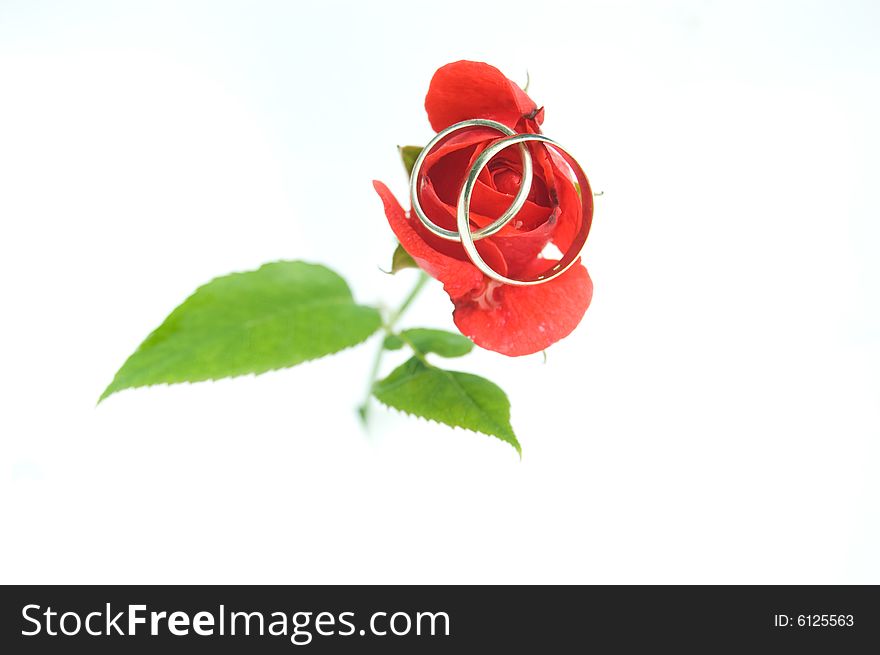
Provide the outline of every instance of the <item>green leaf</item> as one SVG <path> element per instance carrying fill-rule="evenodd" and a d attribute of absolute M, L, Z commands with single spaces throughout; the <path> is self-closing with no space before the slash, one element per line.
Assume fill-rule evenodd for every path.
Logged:
<path fill-rule="evenodd" d="M 392 334 L 390 334 L 384 339 L 383 346 L 385 350 L 393 351 L 400 350 L 405 344 L 403 340 L 399 336 Z"/>
<path fill-rule="evenodd" d="M 385 349 L 390 350 L 398 350 L 406 343 L 422 354 L 434 353 L 446 358 L 461 357 L 471 352 L 474 346 L 472 341 L 460 334 L 442 330 L 423 328 L 414 328 L 402 331 L 399 335 L 389 335 L 385 341 Z"/>
<path fill-rule="evenodd" d="M 393 371 L 388 377 L 373 384 L 373 394 L 381 403 L 398 410 L 454 427 L 459 427 L 497 437 L 513 446 L 521 456 L 521 449 L 510 424 L 510 404 L 504 391 L 490 381 L 478 376 L 467 373 L 443 370 L 427 364 L 414 357 Z"/>
<path fill-rule="evenodd" d="M 414 146 L 411 145 L 407 146 L 398 146 L 398 150 L 405 168 L 408 176 L 411 176 L 415 162 L 423 148 L 419 146 Z"/>
<path fill-rule="evenodd" d="M 392 351 L 400 350 L 404 345 L 409 345 L 419 353 L 424 355 L 432 353 L 448 358 L 459 357 L 466 355 L 471 352 L 474 346 L 472 341 L 460 334 L 442 330 L 425 328 L 413 328 L 403 331 L 398 334 L 392 334 L 387 336 L 384 341 L 384 349 Z"/>
<path fill-rule="evenodd" d="M 393 254 L 392 259 L 391 273 L 394 274 L 402 270 L 409 268 L 418 268 L 418 265 L 405 249 L 399 244 L 398 244 Z"/>
<path fill-rule="evenodd" d="M 291 366 L 337 352 L 364 341 L 381 326 L 380 313 L 373 307 L 356 305 L 345 279 L 323 266 L 296 261 L 281 261 L 264 265 L 256 271 L 236 273 L 217 278 L 200 288 L 172 312 L 123 365 L 102 395 L 101 400 L 119 390 L 163 383 L 190 382 L 259 373 Z"/>

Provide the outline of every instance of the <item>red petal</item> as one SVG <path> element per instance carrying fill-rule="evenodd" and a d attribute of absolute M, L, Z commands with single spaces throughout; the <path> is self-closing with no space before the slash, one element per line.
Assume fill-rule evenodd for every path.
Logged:
<path fill-rule="evenodd" d="M 507 238 L 501 233 L 489 238 L 498 248 L 501 252 L 507 265 L 508 275 L 512 277 L 526 277 L 522 271 L 529 270 L 533 262 L 540 254 L 550 240 L 553 228 L 548 222 L 530 231 L 520 231 Z"/>
<path fill-rule="evenodd" d="M 422 168 L 423 173 L 427 172 L 436 163 L 447 155 L 455 151 L 479 145 L 485 146 L 494 139 L 503 138 L 503 134 L 491 128 L 471 128 L 456 132 L 436 145 L 424 160 Z"/>
<path fill-rule="evenodd" d="M 583 219 L 583 208 L 580 196 L 574 184 L 567 178 L 557 177 L 557 188 L 560 212 L 557 218 L 558 222 L 552 238 L 555 245 L 564 253 L 570 248 L 575 237 L 580 230 Z M 582 193 L 592 194 L 591 188 L 582 189 Z"/>
<path fill-rule="evenodd" d="M 560 277 L 548 283 L 532 286 L 505 286 L 493 281 L 480 297 L 457 300 L 454 320 L 460 331 L 481 347 L 510 356 L 519 356 L 539 352 L 571 333 L 580 322 L 590 303 L 592 295 L 592 282 L 585 267 L 578 263 Z M 535 260 L 530 274 L 539 272 L 553 263 L 546 260 Z"/>
<path fill-rule="evenodd" d="M 472 118 L 485 118 L 496 120 L 515 130 L 520 120 L 527 116 L 537 124 L 543 117 L 543 112 L 539 112 L 537 106 L 522 89 L 503 75 L 497 68 L 481 62 L 459 61 L 441 67 L 433 76 L 425 102 L 425 106 L 431 126 L 438 132 L 455 123 Z"/>
<path fill-rule="evenodd" d="M 496 220 L 512 203 L 513 197 L 494 191 L 479 181 L 474 190 L 469 216 L 472 224 L 477 227 L 482 227 Z M 446 229 L 457 230 L 457 210 L 454 204 L 443 201 L 429 177 L 422 187 L 420 195 L 421 206 L 426 214 L 435 224 Z M 519 213 L 495 235 L 515 238 L 546 223 L 550 213 L 549 209 L 527 201 Z"/>
<path fill-rule="evenodd" d="M 423 211 L 438 226 L 451 230 L 457 230 L 456 210 L 443 202 L 438 197 L 429 181 L 423 188 L 420 198 Z M 448 256 L 464 261 L 469 259 L 460 243 L 441 238 L 429 231 L 419 221 L 410 221 L 409 225 L 426 244 L 435 250 Z M 497 245 L 488 239 L 481 239 L 476 245 L 478 251 L 488 265 L 503 275 L 508 275 L 508 268 L 505 259 Z M 491 221 L 487 218 L 481 217 L 487 223 Z"/>
<path fill-rule="evenodd" d="M 439 252 L 425 241 L 415 230 L 407 217 L 405 212 L 389 189 L 382 182 L 374 181 L 373 185 L 383 202 L 386 215 L 392 229 L 404 249 L 411 255 L 418 265 L 430 275 L 442 282 L 446 291 L 452 299 L 467 295 L 483 286 L 484 275 L 470 263 Z"/>
<path fill-rule="evenodd" d="M 514 194 L 510 194 L 498 192 L 482 182 L 478 182 L 474 188 L 471 200 L 471 213 L 476 216 L 472 222 L 481 227 L 495 220 L 505 211 L 509 208 L 514 199 Z M 498 234 L 506 236 L 515 236 L 518 231 L 531 231 L 546 222 L 551 211 L 547 206 L 542 207 L 528 199 L 515 217 Z"/>

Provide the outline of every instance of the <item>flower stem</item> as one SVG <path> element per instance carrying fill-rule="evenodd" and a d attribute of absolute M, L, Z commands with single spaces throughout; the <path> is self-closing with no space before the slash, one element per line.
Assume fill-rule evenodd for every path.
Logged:
<path fill-rule="evenodd" d="M 392 311 L 383 327 L 386 334 L 391 334 L 394 327 L 411 305 L 430 278 L 424 271 L 419 270 L 419 275 L 415 285 L 396 310 Z M 372 364 L 366 394 L 362 403 L 357 409 L 362 422 L 366 426 L 368 420 L 369 404 L 372 393 L 372 388 L 378 376 L 383 356 L 385 351 L 383 338 L 380 342 Z"/>
<path fill-rule="evenodd" d="M 408 309 L 430 278 L 424 271 L 419 270 L 418 280 L 413 288 L 398 308 L 392 313 L 386 326 L 386 330 L 391 331 L 399 320 Z"/>

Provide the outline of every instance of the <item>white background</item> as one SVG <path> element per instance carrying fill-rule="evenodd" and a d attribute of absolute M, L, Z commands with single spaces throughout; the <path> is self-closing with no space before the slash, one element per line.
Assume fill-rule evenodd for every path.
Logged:
<path fill-rule="evenodd" d="M 878 250 L 880 11 L 873 2 L 249 2 L 1 2 L 0 9 L 0 277 L 2 281 L 0 448 L 0 582 L 309 582 L 644 582 L 879 583 L 880 281 Z M 594 302 L 576 333 L 541 355 L 512 360 L 484 351 L 456 364 L 500 382 L 510 395 L 524 459 L 498 440 L 409 418 L 375 407 L 372 431 L 366 436 L 355 419 L 375 343 L 287 371 L 225 381 L 122 392 L 95 408 L 97 397 L 138 342 L 198 285 L 220 274 L 283 258 L 323 262 L 345 274 L 361 301 L 397 304 L 415 275 L 384 276 L 394 242 L 370 180 L 383 179 L 402 197 L 407 183 L 394 146 L 427 141 L 432 135 L 421 104 L 435 68 L 460 58 L 489 61 L 522 83 L 531 75 L 531 95 L 546 108 L 545 132 L 571 149 L 602 192 L 585 258 L 595 284 Z M 450 304 L 436 283 L 419 299 L 405 323 L 451 328 Z"/>

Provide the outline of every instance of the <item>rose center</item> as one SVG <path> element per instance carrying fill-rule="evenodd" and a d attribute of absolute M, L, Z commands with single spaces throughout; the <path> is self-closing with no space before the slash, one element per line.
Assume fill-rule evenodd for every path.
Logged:
<path fill-rule="evenodd" d="M 511 195 L 515 195 L 519 189 L 522 179 L 522 175 L 509 169 L 506 169 L 494 174 L 493 179 L 496 189 L 500 192 Z"/>

